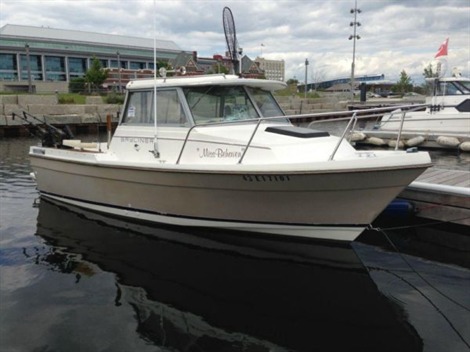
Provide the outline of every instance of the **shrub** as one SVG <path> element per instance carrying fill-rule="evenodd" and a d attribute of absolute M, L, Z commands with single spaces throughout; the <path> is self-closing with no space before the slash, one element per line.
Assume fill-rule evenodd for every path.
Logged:
<path fill-rule="evenodd" d="M 84 77 L 80 77 L 72 79 L 71 79 L 69 83 L 69 92 L 72 93 L 81 93 L 85 91 L 86 83 L 86 82 Z"/>
<path fill-rule="evenodd" d="M 61 104 L 85 104 L 86 97 L 85 96 L 80 94 L 72 93 L 67 94 L 61 93 L 62 94 L 58 94 L 58 103 Z"/>
<path fill-rule="evenodd" d="M 58 103 L 61 104 L 75 104 L 75 100 L 73 96 L 69 96 L 61 95 L 58 98 Z"/>
<path fill-rule="evenodd" d="M 112 92 L 108 94 L 105 99 L 106 103 L 111 104 L 123 104 L 124 102 L 124 96 L 125 95 L 114 92 Z"/>

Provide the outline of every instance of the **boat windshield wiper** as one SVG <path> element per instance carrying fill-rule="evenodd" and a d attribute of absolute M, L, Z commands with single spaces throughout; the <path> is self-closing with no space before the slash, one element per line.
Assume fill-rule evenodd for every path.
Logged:
<path fill-rule="evenodd" d="M 192 105 L 190 107 L 191 112 L 193 109 L 214 87 L 215 86 L 210 86 L 206 91 L 202 93 L 198 100 Z M 192 90 L 188 89 L 187 91 L 188 93 Z M 187 95 L 186 93 L 186 97 L 187 99 Z"/>

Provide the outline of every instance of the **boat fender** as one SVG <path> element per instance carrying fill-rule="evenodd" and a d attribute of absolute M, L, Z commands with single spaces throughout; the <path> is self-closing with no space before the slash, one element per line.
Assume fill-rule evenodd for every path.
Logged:
<path fill-rule="evenodd" d="M 455 147 L 455 148 L 459 146 L 460 142 L 456 137 L 440 136 L 436 140 L 439 145 L 440 145 L 448 147 Z"/>
<path fill-rule="evenodd" d="M 365 133 L 361 132 L 354 132 L 350 134 L 350 140 L 351 142 L 362 141 L 366 139 L 367 137 L 367 135 Z"/>
<path fill-rule="evenodd" d="M 411 147 L 417 146 L 425 141 L 425 138 L 422 136 L 417 136 L 410 139 L 405 142 L 406 146 Z"/>
<path fill-rule="evenodd" d="M 370 137 L 365 140 L 365 142 L 368 144 L 373 144 L 371 145 L 381 146 L 386 145 L 386 143 L 383 139 L 376 137 Z"/>
<path fill-rule="evenodd" d="M 386 207 L 382 213 L 382 215 L 390 217 L 395 217 L 393 218 L 399 217 L 403 218 L 404 217 L 408 217 L 416 213 L 416 209 L 414 205 L 414 204 L 409 201 L 402 199 L 396 198 Z"/>
<path fill-rule="evenodd" d="M 388 142 L 388 146 L 391 148 L 395 148 L 397 144 L 396 140 L 391 140 Z M 405 145 L 405 144 L 401 139 L 398 143 L 398 148 L 403 149 Z"/>
<path fill-rule="evenodd" d="M 462 151 L 466 152 L 470 152 L 470 141 L 464 141 L 466 142 L 462 142 L 459 146 L 459 149 Z"/>

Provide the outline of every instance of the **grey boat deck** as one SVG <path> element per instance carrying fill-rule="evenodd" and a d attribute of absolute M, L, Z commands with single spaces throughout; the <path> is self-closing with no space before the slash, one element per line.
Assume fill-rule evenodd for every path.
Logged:
<path fill-rule="evenodd" d="M 417 216 L 424 218 L 470 226 L 470 171 L 454 170 L 447 170 L 435 168 L 431 168 L 426 171 L 406 188 L 400 195 L 400 197 L 409 200 L 415 205 L 417 212 Z"/>
<path fill-rule="evenodd" d="M 436 184 L 451 186 L 468 188 L 470 191 L 470 171 L 455 170 L 451 170 L 439 169 L 434 167 L 426 170 L 416 181 L 425 183 Z"/>

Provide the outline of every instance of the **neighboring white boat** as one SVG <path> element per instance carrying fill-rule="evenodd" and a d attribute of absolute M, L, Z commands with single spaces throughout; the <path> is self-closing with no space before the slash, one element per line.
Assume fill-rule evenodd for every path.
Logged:
<path fill-rule="evenodd" d="M 470 137 L 470 79 L 461 77 L 448 77 L 446 78 L 436 78 L 431 81 L 432 85 L 433 94 L 426 97 L 426 102 L 427 106 L 425 110 L 417 111 L 411 111 L 406 113 L 402 124 L 402 110 L 397 110 L 383 116 L 377 127 L 379 131 L 391 131 L 398 132 L 402 126 L 402 132 L 407 133 L 411 132 L 426 135 L 464 137 Z"/>
<path fill-rule="evenodd" d="M 111 215 L 172 225 L 205 227 L 334 240 L 353 241 L 405 187 L 431 165 L 428 153 L 397 151 L 357 151 L 342 137 L 332 136 L 325 132 L 293 126 L 276 103 L 270 91 L 286 87 L 283 82 L 240 78 L 236 76 L 212 75 L 206 76 L 134 81 L 128 84 L 126 100 L 119 124 L 110 142 L 93 144 L 67 139 L 55 144 L 46 138 L 43 146 L 31 146 L 30 151 L 31 163 L 41 196 Z"/>

